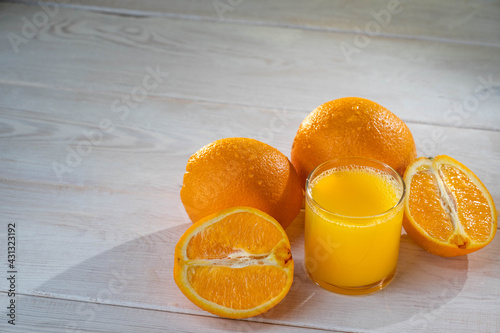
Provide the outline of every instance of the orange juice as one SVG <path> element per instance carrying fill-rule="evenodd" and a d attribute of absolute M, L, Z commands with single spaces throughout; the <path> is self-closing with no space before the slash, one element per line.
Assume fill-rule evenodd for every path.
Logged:
<path fill-rule="evenodd" d="M 355 158 L 344 158 L 339 165 L 333 167 L 323 166 L 323 170 L 315 170 L 308 180 L 306 200 L 305 247 L 305 264 L 309 274 L 315 282 L 326 289 L 349 294 L 365 293 L 380 289 L 392 279 L 396 271 L 403 214 L 402 198 L 404 194 L 404 183 L 393 169 L 384 169 L 377 165 L 378 161 Z"/>

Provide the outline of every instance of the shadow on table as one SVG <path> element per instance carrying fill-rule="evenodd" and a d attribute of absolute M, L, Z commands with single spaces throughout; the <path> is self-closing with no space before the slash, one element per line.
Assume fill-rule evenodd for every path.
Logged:
<path fill-rule="evenodd" d="M 467 256 L 447 259 L 431 255 L 418 248 L 405 234 L 402 238 L 398 272 L 393 282 L 383 291 L 367 296 L 350 297 L 334 294 L 317 287 L 306 277 L 301 256 L 298 251 L 303 251 L 303 242 L 300 236 L 292 235 L 292 248 L 296 251 L 294 284 L 285 299 L 267 313 L 245 320 L 214 319 L 191 303 L 179 290 L 173 280 L 173 258 L 174 248 L 179 238 L 191 224 L 189 223 L 162 230 L 151 234 L 143 235 L 106 251 L 64 271 L 39 287 L 39 293 L 76 296 L 86 301 L 75 314 L 75 321 L 83 330 L 87 321 L 100 320 L 98 311 L 93 310 L 92 302 L 118 304 L 124 306 L 200 315 L 195 320 L 197 326 L 205 323 L 215 330 L 233 332 L 250 332 L 273 328 L 256 322 L 351 330 L 374 329 L 409 320 L 414 329 L 425 328 L 434 311 L 454 299 L 460 292 L 467 278 L 468 262 Z M 302 225 L 298 223 L 290 230 L 292 234 L 300 233 Z M 80 249 L 93 244 L 79 245 Z"/>
<path fill-rule="evenodd" d="M 383 290 L 369 295 L 359 296 L 346 296 L 329 292 L 315 285 L 307 277 L 303 263 L 296 263 L 296 276 L 292 290 L 286 297 L 294 317 L 304 317 L 315 323 L 320 328 L 335 328 L 341 330 L 356 331 L 361 330 L 387 328 L 401 322 L 405 322 L 404 326 L 410 331 L 417 331 L 424 330 L 440 314 L 437 310 L 453 300 L 461 291 L 467 279 L 468 265 L 468 257 L 444 258 L 432 255 L 419 248 L 407 235 L 402 235 L 400 253 L 397 273 L 392 283 Z"/>
<path fill-rule="evenodd" d="M 126 307 L 142 309 L 155 309 L 159 317 L 162 312 L 183 313 L 189 321 L 189 325 L 185 323 L 172 323 L 166 320 L 165 325 L 166 331 L 185 324 L 188 331 L 189 327 L 202 329 L 208 327 L 214 331 L 241 332 L 252 332 L 270 329 L 269 325 L 256 322 L 269 321 L 268 319 L 255 317 L 254 321 L 225 319 L 217 317 L 200 309 L 189 301 L 180 291 L 173 280 L 174 249 L 177 242 L 186 229 L 192 224 L 188 223 L 141 236 L 106 251 L 70 268 L 38 287 L 36 291 L 41 294 L 50 294 L 63 298 L 84 300 L 75 311 L 73 320 L 66 323 L 55 323 L 67 327 L 67 332 L 75 332 L 86 331 L 87 326 L 94 327 L 96 322 L 110 320 L 102 317 L 95 303 L 108 304 L 115 304 Z M 78 248 L 92 247 L 92 244 L 79 244 Z M 148 330 L 147 323 L 135 323 L 143 326 L 144 331 Z M 198 315 L 192 318 L 189 314 Z M 65 251 L 73 251 L 70 247 Z"/>

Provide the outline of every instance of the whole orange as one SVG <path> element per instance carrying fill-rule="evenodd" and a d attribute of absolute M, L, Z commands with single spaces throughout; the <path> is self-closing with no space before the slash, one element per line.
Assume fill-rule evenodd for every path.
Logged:
<path fill-rule="evenodd" d="M 189 158 L 180 193 L 181 199 L 190 218 L 194 222 L 226 208 L 237 206 L 247 206 L 256 208 L 272 216 L 285 228 L 293 221 L 300 211 L 303 194 L 300 180 L 294 168 L 286 156 L 276 149 L 266 144 L 256 140 L 247 138 L 225 138 L 213 142 L 202 148 Z"/>
<path fill-rule="evenodd" d="M 294 139 L 291 154 L 291 160 L 301 179 L 303 184 L 311 171 L 320 164 L 335 157 L 356 156 L 373 158 L 386 163 L 403 175 L 408 165 L 416 159 L 416 148 L 412 134 L 406 124 L 394 114 L 384 107 L 372 101 L 357 97 L 347 97 L 325 103 L 317 108 L 306 117 L 301 124 Z"/>

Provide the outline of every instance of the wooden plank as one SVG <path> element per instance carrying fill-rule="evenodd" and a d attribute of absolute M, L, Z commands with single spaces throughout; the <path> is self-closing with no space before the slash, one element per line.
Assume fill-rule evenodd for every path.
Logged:
<path fill-rule="evenodd" d="M 301 327 L 285 326 L 239 320 L 233 320 L 218 318 L 214 318 L 210 316 L 196 316 L 134 307 L 120 306 L 112 306 L 103 304 L 73 301 L 58 299 L 21 295 L 16 298 L 18 302 L 16 323 L 15 327 L 7 324 L 5 320 L 0 321 L 0 331 L 7 332 L 31 333 L 35 332 L 62 333 L 107 332 L 118 332 L 122 333 L 135 332 L 204 332 L 208 330 L 220 332 L 250 332 L 261 331 L 284 332 L 322 332 L 317 330 Z M 0 292 L 0 302 L 4 305 L 5 294 Z"/>
<path fill-rule="evenodd" d="M 190 224 L 185 217 L 179 221 L 176 210 L 162 209 L 157 201 L 147 205 L 140 195 L 85 191 L 69 188 L 63 191 L 45 190 L 42 185 L 20 186 L 2 184 L 0 196 L 6 199 L 2 214 L 2 221 L 17 221 L 18 244 L 19 293 L 40 296 L 188 314 L 207 315 L 182 296 L 172 279 L 173 260 L 171 256 L 177 240 Z M 446 328 L 445 324 L 460 317 L 462 329 L 483 331 L 500 324 L 497 304 L 500 286 L 497 282 L 500 242 L 498 237 L 487 247 L 476 253 L 462 257 L 447 259 L 427 254 L 404 235 L 402 240 L 398 273 L 393 283 L 384 291 L 365 297 L 349 297 L 333 294 L 321 289 L 309 281 L 303 268 L 303 211 L 287 230 L 292 246 L 292 251 L 296 264 L 294 283 L 291 290 L 284 300 L 269 312 L 249 320 L 282 325 L 353 331 L 400 331 L 404 327 L 411 331 L 417 331 L 429 327 L 434 333 Z M 20 213 L 16 202 L 23 202 L 24 212 Z M 5 238 L 5 231 L 2 227 L 0 237 Z M 2 261 L 0 268 L 4 271 L 5 265 Z M 1 290 L 6 290 L 2 281 Z"/>
<path fill-rule="evenodd" d="M 34 98 L 19 109 L 1 109 L 2 138 L 0 142 L 2 169 L 0 188 L 2 221 L 18 223 L 20 265 L 23 276 L 20 293 L 188 314 L 207 315 L 183 297 L 173 282 L 171 254 L 178 239 L 190 224 L 178 196 L 185 162 L 190 154 L 210 140 L 217 126 L 232 128 L 230 114 L 247 115 L 242 136 L 254 136 L 260 128 L 266 128 L 277 114 L 270 110 L 211 103 L 150 98 L 144 101 L 138 113 L 133 112 L 108 135 L 61 183 L 57 181 L 51 169 L 51 160 L 65 160 L 67 145 L 77 146 L 86 139 L 82 132 L 96 127 L 114 96 L 106 94 L 79 95 L 82 102 L 70 107 L 74 92 L 55 91 L 45 88 L 15 86 L 11 97 L 28 95 Z M 485 330 L 498 324 L 495 306 L 500 285 L 496 283 L 500 241 L 496 238 L 487 248 L 466 257 L 445 259 L 426 254 L 405 236 L 402 240 L 400 267 L 397 279 L 386 291 L 363 298 L 348 298 L 323 291 L 309 282 L 303 269 L 303 211 L 287 231 L 291 240 L 296 269 L 294 287 L 286 299 L 270 312 L 250 320 L 277 324 L 354 331 L 400 331 L 404 326 L 416 331 L 429 326 L 437 332 L 458 315 L 463 319 L 465 328 Z M 493 168 L 500 160 L 499 146 L 491 143 L 500 141 L 499 132 L 409 123 L 419 146 L 426 147 L 428 153 L 444 152 L 457 158 L 473 169 L 491 190 L 496 202 L 500 197 L 497 171 Z M 289 151 L 295 130 L 305 114 L 289 117 L 290 125 L 276 132 L 271 143 L 283 151 Z M 434 146 L 425 140 L 433 137 L 438 138 Z M 5 228 L 1 228 L 0 238 L 5 240 Z M 13 103 L 7 98 L 0 103 Z"/>
<path fill-rule="evenodd" d="M 496 81 L 499 73 L 497 48 L 463 46 L 378 38 L 350 65 L 341 62 L 338 54 L 324 56 L 334 49 L 321 47 L 327 38 L 346 41 L 347 34 L 306 30 L 285 43 L 275 36 L 293 37 L 288 28 L 249 26 L 177 19 L 120 17 L 63 9 L 14 55 L 7 38 L 0 39 L 1 79 L 0 100 L 0 220 L 18 223 L 20 294 L 40 296 L 20 296 L 19 320 L 28 323 L 23 331 L 62 331 L 68 321 L 83 331 L 138 331 L 144 327 L 152 332 L 167 328 L 190 331 L 204 331 L 206 327 L 230 331 L 277 330 L 308 327 L 346 331 L 415 332 L 440 332 L 459 327 L 465 331 L 494 331 L 500 326 L 498 269 L 500 242 L 497 237 L 487 248 L 462 258 L 444 259 L 427 254 L 403 235 L 399 268 L 395 281 L 386 290 L 363 298 L 334 295 L 311 284 L 303 270 L 303 211 L 288 229 L 296 265 L 294 284 L 288 296 L 269 313 L 247 320 L 257 327 L 212 317 L 189 302 L 173 283 L 171 255 L 176 242 L 190 223 L 177 196 L 187 158 L 199 147 L 222 136 L 251 136 L 272 144 L 288 155 L 296 128 L 306 114 L 333 90 L 342 94 L 362 85 L 362 78 L 351 80 L 346 67 L 366 79 L 374 97 L 407 121 L 416 139 L 420 155 L 449 154 L 471 167 L 485 183 L 498 203 L 500 196 L 496 166 L 500 159 L 496 86 L 474 111 L 451 114 L 460 118 L 450 121 L 438 107 L 468 101 L 479 84 L 476 76 L 491 74 Z M 66 162 L 68 147 L 76 149 L 90 139 L 87 134 L 100 130 L 105 117 L 114 125 L 72 171 L 59 180 L 53 172 L 52 161 Z M 128 97 L 142 85 L 149 66 L 157 66 L 170 73 L 158 87 L 147 92 L 148 97 L 126 112 L 113 109 L 114 100 Z M 4 20 L 0 21 L 1 34 L 22 31 L 22 18 L 36 15 L 36 6 L 0 5 Z M 398 51 L 404 56 L 423 56 L 408 62 L 387 54 Z M 5 304 L 6 279 L 0 281 L 0 304 Z M 301 78 L 319 90 L 306 94 Z M 327 64 L 338 62 L 323 71 L 309 68 L 316 64 Z M 395 85 L 399 94 L 406 92 L 410 101 L 393 97 Z M 329 86 L 323 75 L 335 76 L 339 82 Z M 6 228 L 0 228 L 0 239 L 6 239 Z M 0 260 L 0 271 L 6 271 L 5 260 Z M 94 319 L 89 321 L 87 309 L 94 311 Z M 377 78 L 389 72 L 383 83 Z M 271 126 L 281 120 L 284 127 Z M 263 130 L 268 128 L 272 135 L 265 136 Z M 398 81 L 389 79 L 398 72 Z"/>
<path fill-rule="evenodd" d="M 296 29 L 332 31 L 351 33 L 362 33 L 369 31 L 382 35 L 397 38 L 411 38 L 480 45 L 500 46 L 499 24 L 500 16 L 500 6 L 497 2 L 448 0 L 437 3 L 431 0 L 417 1 L 397 1 L 400 5 L 393 8 L 390 1 L 383 0 L 346 3 L 340 0 L 330 1 L 315 0 L 306 2 L 285 0 L 273 1 L 272 5 L 263 0 L 244 1 L 212 0 L 180 0 L 167 2 L 159 0 L 132 1 L 102 0 L 74 0 L 67 6 L 110 13 L 145 16 L 177 17 L 196 20 L 217 20 L 245 24 L 279 26 Z M 32 0 L 27 1 L 23 0 L 18 2 L 38 3 Z"/>
<path fill-rule="evenodd" d="M 198 102 L 164 98 L 148 97 L 122 119 L 121 114 L 112 112 L 111 105 L 120 95 L 111 93 L 58 90 L 42 87 L 0 85 L 0 163 L 0 178 L 47 184 L 72 185 L 84 188 L 89 187 L 115 192 L 141 193 L 142 195 L 162 197 L 166 194 L 177 199 L 186 163 L 190 155 L 205 145 L 217 139 L 235 136 L 255 138 L 274 146 L 288 157 L 297 128 L 308 112 L 291 110 L 238 106 L 207 102 Z M 491 192 L 495 201 L 500 202 L 500 179 L 498 171 L 491 166 L 500 164 L 500 132 L 437 126 L 408 122 L 417 145 L 419 156 L 450 155 L 471 168 L 486 185 Z M 103 119 L 110 119 L 114 129 L 105 132 L 98 126 Z M 54 168 L 55 162 L 62 170 L 59 177 Z"/>
<path fill-rule="evenodd" d="M 134 164 L 124 162 L 137 160 L 137 155 L 129 153 L 134 147 L 97 149 L 87 162 L 74 170 L 81 178 L 80 184 L 53 185 L 42 179 L 30 179 L 29 174 L 20 175 L 10 168 L 14 180 L 4 179 L 0 182 L 0 195 L 2 202 L 0 213 L 2 221 L 18 222 L 20 262 L 23 274 L 21 293 L 182 313 L 204 315 L 179 292 L 171 277 L 172 263 L 169 257 L 178 238 L 190 224 L 174 188 L 180 186 L 183 163 L 175 163 L 173 158 L 163 160 L 171 163 L 159 170 L 136 171 Z M 293 289 L 284 301 L 268 314 L 252 319 L 276 324 L 358 331 L 413 331 L 429 328 L 432 333 L 442 331 L 458 315 L 462 317 L 464 329 L 487 330 L 498 325 L 495 304 L 498 291 L 497 275 L 499 242 L 497 238 L 486 248 L 470 256 L 454 259 L 444 259 L 426 254 L 407 238 L 403 237 L 399 273 L 391 288 L 367 298 L 348 298 L 328 293 L 311 284 L 303 271 L 303 212 L 288 230 L 297 267 Z M 2 165 L 10 165 L 11 160 L 22 170 L 32 169 L 36 162 L 41 168 L 39 175 L 47 175 L 41 156 L 58 155 L 64 143 L 79 140 L 70 136 L 81 131 L 74 124 L 54 126 L 56 135 L 47 137 L 42 112 L 38 117 L 41 121 L 30 126 L 38 132 L 23 131 L 23 136 L 14 131 L 2 141 Z M 478 133 L 497 134 L 496 132 L 467 130 L 473 133 L 464 136 L 465 130 L 443 128 L 450 141 L 462 146 L 457 152 L 464 151 L 463 146 L 469 137 L 481 137 Z M 35 143 L 40 141 L 45 138 L 43 154 L 36 155 Z M 145 165 L 156 165 L 150 154 L 141 154 Z M 173 186 L 157 189 L 155 183 L 162 180 Z M 20 124 L 11 127 L 24 129 L 23 121 L 30 118 L 20 114 Z M 156 179 L 140 182 L 141 177 L 152 173 Z M 437 128 L 432 126 L 415 124 L 414 128 Z M 188 131 L 202 132 L 201 124 Z M 109 169 L 114 171 L 101 175 L 99 171 Z M 130 183 L 136 183 L 135 187 L 127 188 Z M 176 148 L 182 151 L 182 142 Z M 324 304 L 333 304 L 324 310 Z M 5 238 L 3 227 L 0 237 Z M 168 134 L 176 138 L 175 131 Z M 265 118 L 259 114 L 255 119 Z M 65 116 L 59 119 L 64 124 Z M 5 119 L 16 118 L 11 115 Z"/>
<path fill-rule="evenodd" d="M 190 100 L 307 112 L 326 101 L 341 97 L 356 95 L 374 100 L 390 109 L 406 121 L 495 130 L 500 129 L 500 115 L 497 111 L 500 99 L 497 92 L 500 78 L 500 48 L 469 45 L 452 45 L 428 41 L 402 40 L 395 43 L 393 38 L 375 38 L 348 62 L 339 47 L 341 43 L 353 43 L 354 35 L 331 32 L 298 30 L 277 27 L 218 24 L 211 22 L 149 17 L 145 18 L 113 16 L 61 8 L 55 16 L 28 43 L 19 45 L 19 52 L 15 54 L 6 34 L 15 33 L 20 34 L 24 25 L 22 17 L 31 17 L 39 11 L 36 6 L 2 4 L 2 33 L 4 38 L 0 39 L 0 60 L 5 65 L 0 68 L 0 82 L 16 85 L 48 86 L 77 92 L 86 91 L 91 93 L 110 92 L 121 94 L 130 100 L 133 93 L 137 94 L 149 74 L 147 68 L 164 73 L 157 87 L 146 91 L 147 96 Z M 38 59 L 33 63 L 33 53 Z"/>

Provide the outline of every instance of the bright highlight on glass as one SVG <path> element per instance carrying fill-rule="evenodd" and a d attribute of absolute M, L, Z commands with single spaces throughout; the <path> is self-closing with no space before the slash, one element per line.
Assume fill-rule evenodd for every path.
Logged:
<path fill-rule="evenodd" d="M 357 157 L 345 157 L 326 162 L 317 167 L 309 176 L 306 183 L 305 246 L 305 265 L 310 278 L 318 285 L 331 291 L 346 294 L 366 294 L 383 288 L 392 280 L 396 272 L 404 207 L 405 184 L 399 174 L 386 164 L 372 159 Z"/>

